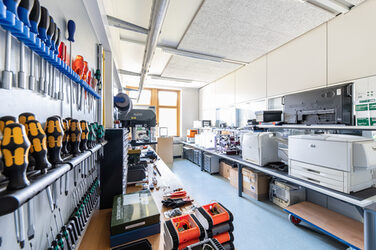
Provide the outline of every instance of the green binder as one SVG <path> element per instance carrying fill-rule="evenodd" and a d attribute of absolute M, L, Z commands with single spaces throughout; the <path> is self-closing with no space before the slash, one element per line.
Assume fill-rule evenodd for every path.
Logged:
<path fill-rule="evenodd" d="M 114 235 L 123 233 L 149 226 L 160 222 L 160 214 L 156 204 L 149 190 L 144 190 L 142 191 L 136 192 L 123 195 L 119 195 L 114 197 L 112 213 L 111 222 L 111 235 Z"/>

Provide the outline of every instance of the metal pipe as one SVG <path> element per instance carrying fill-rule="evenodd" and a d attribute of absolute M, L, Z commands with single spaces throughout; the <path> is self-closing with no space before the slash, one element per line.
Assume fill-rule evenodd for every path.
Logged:
<path fill-rule="evenodd" d="M 175 55 L 194 58 L 196 59 L 205 60 L 216 62 L 224 62 L 233 64 L 244 65 L 249 64 L 249 62 L 240 61 L 238 60 L 229 59 L 217 56 L 200 53 L 189 51 L 183 50 L 173 47 L 170 46 L 157 44 L 157 48 L 162 50 L 163 52 Z M 126 37 L 120 37 L 120 40 L 123 41 L 127 42 L 141 45 L 145 45 L 145 42 L 137 40 L 125 38 Z"/>
<path fill-rule="evenodd" d="M 157 45 L 158 39 L 160 34 L 164 19 L 166 15 L 169 2 L 169 0 L 154 0 L 153 5 L 150 21 L 150 30 L 147 37 L 145 52 L 141 71 L 141 75 L 139 85 L 139 91 L 137 101 L 139 100 L 143 87 L 145 79 L 149 70 L 150 65 Z"/>
<path fill-rule="evenodd" d="M 149 32 L 149 30 L 140 26 L 130 23 L 120 19 L 116 18 L 112 16 L 107 15 L 108 24 L 111 26 L 112 26 L 123 29 L 136 32 L 147 35 Z"/>

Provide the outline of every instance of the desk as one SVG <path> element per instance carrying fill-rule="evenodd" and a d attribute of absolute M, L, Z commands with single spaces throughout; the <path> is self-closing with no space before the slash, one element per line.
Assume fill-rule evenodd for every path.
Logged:
<path fill-rule="evenodd" d="M 90 222 L 81 242 L 79 249 L 82 250 L 106 250 L 110 249 L 110 225 L 112 209 L 105 209 L 101 210 L 96 210 Z M 147 237 L 152 246 L 153 249 L 163 249 L 163 221 L 169 220 L 164 217 L 164 212 L 169 210 L 162 206 L 161 201 L 165 192 L 182 186 L 180 182 L 165 163 L 161 159 L 156 162 L 157 167 L 161 174 L 160 177 L 157 173 L 156 177 L 158 181 L 159 190 L 154 189 L 151 193 L 161 214 L 161 232 L 162 233 Z M 143 188 L 134 185 L 127 187 L 127 193 L 139 191 Z M 153 170 L 149 166 L 149 176 L 153 176 Z M 184 212 L 184 206 L 182 209 Z"/>
<path fill-rule="evenodd" d="M 194 145 L 196 144 L 185 142 L 181 142 L 185 145 L 217 156 L 235 163 L 238 165 L 238 195 L 242 197 L 242 189 L 243 183 L 242 168 L 244 167 L 260 171 L 264 173 L 296 184 L 321 193 L 356 206 L 363 215 L 364 217 L 364 249 L 367 250 L 376 249 L 376 237 L 373 236 L 376 234 L 376 195 L 374 196 L 364 198 L 360 198 L 353 195 L 340 192 L 317 185 L 300 179 L 289 175 L 287 173 L 261 166 L 245 161 L 239 155 L 225 155 L 216 151 L 213 149 L 207 149 Z"/>

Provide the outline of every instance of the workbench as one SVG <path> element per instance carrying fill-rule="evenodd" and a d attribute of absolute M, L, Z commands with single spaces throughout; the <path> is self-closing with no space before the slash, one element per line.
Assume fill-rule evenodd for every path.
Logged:
<path fill-rule="evenodd" d="M 238 193 L 239 197 L 242 197 L 243 189 L 243 179 L 242 168 L 248 168 L 252 170 L 257 170 L 271 176 L 276 177 L 318 192 L 353 205 L 357 208 L 364 218 L 364 249 L 367 250 L 376 249 L 376 194 L 374 190 L 362 192 L 358 192 L 354 194 L 348 194 L 340 192 L 314 184 L 298 178 L 288 175 L 288 173 L 267 167 L 260 166 L 244 160 L 238 155 L 226 155 L 216 151 L 215 149 L 208 149 L 197 146 L 193 143 L 181 142 L 186 146 L 214 155 L 234 163 L 238 166 Z"/>
<path fill-rule="evenodd" d="M 96 210 L 88 226 L 79 248 L 81 250 L 106 250 L 110 249 L 110 226 L 112 209 L 104 209 L 102 210 Z M 157 173 L 156 177 L 158 181 L 159 190 L 154 189 L 151 192 L 160 212 L 161 224 L 161 233 L 147 237 L 152 246 L 153 249 L 163 249 L 163 222 L 169 219 L 164 217 L 164 212 L 170 209 L 163 207 L 161 201 L 165 192 L 182 187 L 182 186 L 178 178 L 174 175 L 170 169 L 160 158 L 156 163 L 157 167 L 161 174 L 160 177 Z M 127 187 L 127 193 L 130 193 L 142 190 L 142 187 L 133 185 Z M 149 167 L 149 176 L 153 174 L 152 168 Z M 187 205 L 181 208 L 183 211 L 191 205 Z M 168 187 L 170 188 L 163 188 Z"/>

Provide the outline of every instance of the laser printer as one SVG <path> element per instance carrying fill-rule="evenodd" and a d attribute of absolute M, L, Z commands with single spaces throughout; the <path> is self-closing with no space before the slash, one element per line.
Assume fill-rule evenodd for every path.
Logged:
<path fill-rule="evenodd" d="M 373 176 L 376 165 L 376 142 L 370 138 L 360 136 L 333 134 L 322 134 L 320 135 L 294 135 L 288 137 L 289 174 L 295 177 L 345 193 L 356 192 L 370 187 L 376 182 Z"/>
<path fill-rule="evenodd" d="M 277 141 L 273 137 L 273 133 L 269 132 L 252 132 L 243 134 L 241 147 L 242 147 L 242 159 L 248 161 L 257 165 L 264 166 L 271 162 L 275 162 L 279 161 L 278 154 L 278 145 Z"/>

